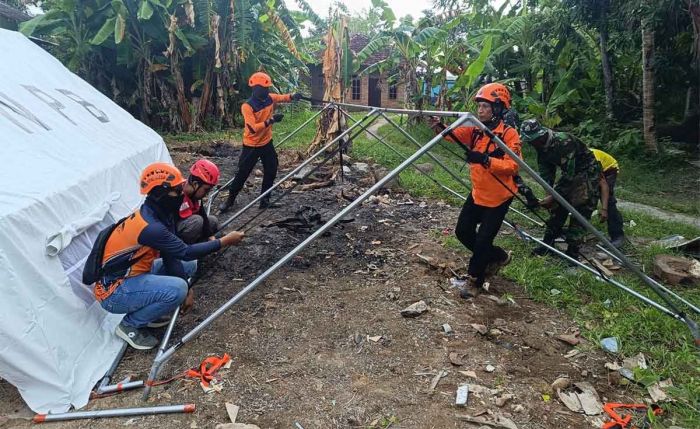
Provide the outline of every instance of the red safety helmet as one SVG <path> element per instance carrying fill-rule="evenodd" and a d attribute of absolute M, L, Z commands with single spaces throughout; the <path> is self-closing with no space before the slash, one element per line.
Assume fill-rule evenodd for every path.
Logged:
<path fill-rule="evenodd" d="M 509 90 L 505 85 L 498 83 L 490 83 L 481 87 L 474 98 L 475 102 L 484 101 L 491 103 L 496 103 L 501 102 L 506 109 L 510 109 L 511 105 L 511 96 Z"/>
<path fill-rule="evenodd" d="M 260 86 L 268 88 L 272 86 L 272 80 L 269 75 L 263 72 L 257 72 L 250 76 L 249 81 L 249 87 L 257 86 L 255 85 Z"/>
<path fill-rule="evenodd" d="M 175 188 L 185 183 L 186 180 L 178 169 L 174 166 L 170 164 L 162 162 L 149 164 L 142 172 L 140 180 L 140 193 L 144 195 L 148 194 L 155 188 L 160 186 L 166 189 Z"/>
<path fill-rule="evenodd" d="M 218 183 L 220 175 L 219 168 L 212 162 L 206 159 L 200 159 L 193 164 L 190 169 L 191 176 L 194 176 L 209 185 L 214 186 Z"/>

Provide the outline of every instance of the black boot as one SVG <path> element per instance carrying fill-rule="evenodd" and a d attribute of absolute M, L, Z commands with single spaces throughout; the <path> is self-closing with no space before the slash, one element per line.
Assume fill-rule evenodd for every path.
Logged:
<path fill-rule="evenodd" d="M 220 213 L 224 213 L 231 209 L 234 205 L 235 203 L 236 195 L 230 194 L 229 195 L 225 201 L 221 203 L 218 207 Z"/>
<path fill-rule="evenodd" d="M 548 248 L 544 246 L 540 245 L 532 251 L 532 254 L 536 256 L 544 256 L 551 255 L 555 252 L 553 252 Z M 543 240 L 544 243 L 554 248 L 555 240 L 551 239 L 547 237 L 546 236 Z"/>

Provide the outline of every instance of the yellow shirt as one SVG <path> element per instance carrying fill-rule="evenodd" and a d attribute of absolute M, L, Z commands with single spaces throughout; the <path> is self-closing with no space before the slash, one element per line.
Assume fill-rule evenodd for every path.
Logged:
<path fill-rule="evenodd" d="M 603 172 L 611 170 L 619 170 L 619 166 L 617 160 L 609 154 L 601 150 L 595 149 L 590 149 L 593 153 L 598 162 L 601 164 Z"/>

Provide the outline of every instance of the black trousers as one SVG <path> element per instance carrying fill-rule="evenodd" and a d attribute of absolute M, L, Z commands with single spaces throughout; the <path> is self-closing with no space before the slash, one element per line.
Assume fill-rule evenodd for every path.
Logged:
<path fill-rule="evenodd" d="M 473 253 L 469 263 L 468 272 L 470 276 L 476 277 L 478 282 L 484 282 L 484 274 L 488 265 L 493 262 L 504 261 L 507 257 L 507 253 L 501 248 L 492 244 L 501 226 L 513 198 L 496 207 L 488 207 L 477 205 L 470 194 L 460 213 L 455 230 L 456 235 L 460 242 Z"/>
<path fill-rule="evenodd" d="M 616 205 L 617 201 L 614 192 L 617 176 L 617 171 L 613 171 L 605 174 L 605 178 L 609 188 L 608 213 L 607 225 L 608 229 L 608 233 L 612 240 L 624 236 L 623 226 L 624 221 L 622 216 Z"/>
<path fill-rule="evenodd" d="M 243 187 L 258 161 L 262 161 L 263 171 L 263 177 L 261 193 L 263 193 L 272 187 L 277 174 L 278 164 L 278 158 L 272 140 L 265 145 L 260 147 L 254 147 L 244 146 L 240 155 L 238 163 L 238 169 L 229 189 L 229 200 L 234 200 Z"/>

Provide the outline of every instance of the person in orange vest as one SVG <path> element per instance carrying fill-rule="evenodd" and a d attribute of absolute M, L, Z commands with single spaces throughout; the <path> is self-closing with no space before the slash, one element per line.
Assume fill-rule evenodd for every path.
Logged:
<path fill-rule="evenodd" d="M 100 276 L 94 286 L 95 297 L 107 312 L 126 315 L 116 329 L 116 334 L 134 348 L 142 350 L 152 349 L 159 341 L 145 329 L 165 326 L 174 310 L 181 305 L 185 311 L 193 304 L 194 296 L 187 280 L 196 272 L 197 259 L 226 247 L 240 243 L 244 236 L 242 232 L 234 231 L 220 238 L 189 245 L 176 236 L 175 221 L 183 201 L 183 190 L 186 180 L 177 168 L 167 163 L 154 163 L 144 168 L 140 181 L 140 193 L 146 196 L 145 202 L 134 212 L 118 222 L 107 236 L 98 259 Z M 93 251 L 100 246 L 96 242 Z"/>
<path fill-rule="evenodd" d="M 179 216 L 176 222 L 177 235 L 187 244 L 191 244 L 212 238 L 218 230 L 218 220 L 215 216 L 207 214 L 202 201 L 219 181 L 220 171 L 214 163 L 206 159 L 200 159 L 193 164 L 190 169 L 190 174 L 183 188 L 183 203 L 179 211 Z"/>
<path fill-rule="evenodd" d="M 244 121 L 243 148 L 239 157 L 238 170 L 229 188 L 229 193 L 227 198 L 219 207 L 220 212 L 225 212 L 231 208 L 258 160 L 262 161 L 263 171 L 261 194 L 271 188 L 276 177 L 278 165 L 278 158 L 272 140 L 272 125 L 283 120 L 284 115 L 280 113 L 274 113 L 275 107 L 278 103 L 297 101 L 303 97 L 300 93 L 288 94 L 275 94 L 268 91 L 273 84 L 270 76 L 262 72 L 256 72 L 249 78 L 249 85 L 252 90 L 252 96 L 240 107 Z M 260 208 L 270 208 L 270 196 L 268 195 L 260 201 Z"/>
<path fill-rule="evenodd" d="M 617 207 L 617 201 L 615 197 L 614 191 L 619 171 L 619 165 L 617 160 L 609 154 L 601 150 L 592 148 L 591 151 L 594 155 L 597 161 L 600 163 L 603 174 L 608 186 L 607 217 L 607 223 L 608 233 L 610 237 L 611 244 L 618 248 L 623 246 L 625 242 L 624 229 L 624 221 L 622 215 Z"/>
<path fill-rule="evenodd" d="M 467 153 L 466 160 L 469 164 L 472 190 L 463 206 L 456 225 L 455 233 L 460 242 L 473 253 L 469 262 L 467 284 L 459 293 L 464 298 L 475 297 L 483 287 L 486 278 L 497 273 L 500 268 L 508 264 L 511 259 L 511 252 L 494 245 L 493 242 L 501 226 L 515 193 L 518 189 L 513 177 L 518 174 L 518 164 L 477 127 L 471 126 L 462 126 L 455 129 L 449 139 L 463 145 Z M 477 113 L 478 119 L 506 144 L 512 151 L 521 156 L 521 144 L 517 129 L 504 123 L 503 117 L 511 106 L 511 97 L 508 88 L 499 83 L 489 83 L 480 88 L 475 97 L 478 107 Z M 437 134 L 446 128 L 438 119 L 432 119 L 430 125 Z"/>

